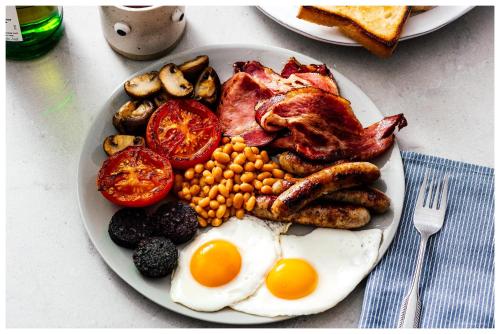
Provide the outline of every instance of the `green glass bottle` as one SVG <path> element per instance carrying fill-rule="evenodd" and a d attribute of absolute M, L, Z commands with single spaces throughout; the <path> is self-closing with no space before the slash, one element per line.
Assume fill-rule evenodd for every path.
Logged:
<path fill-rule="evenodd" d="M 10 59 L 23 60 L 35 58 L 44 54 L 54 47 L 60 39 L 63 34 L 64 29 L 63 20 L 63 11 L 61 6 L 6 6 L 6 57 Z"/>

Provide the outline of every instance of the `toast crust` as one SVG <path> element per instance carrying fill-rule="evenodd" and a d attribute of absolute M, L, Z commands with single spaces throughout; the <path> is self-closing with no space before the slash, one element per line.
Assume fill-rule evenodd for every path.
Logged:
<path fill-rule="evenodd" d="M 358 42 L 377 56 L 385 58 L 390 56 L 393 52 L 399 40 L 404 24 L 409 16 L 410 12 L 410 7 L 406 6 L 402 21 L 398 26 L 393 38 L 389 39 L 382 38 L 368 31 L 356 22 L 350 19 L 338 14 L 322 10 L 313 6 L 301 6 L 297 17 L 314 23 L 326 26 L 337 26 L 345 34 Z"/>

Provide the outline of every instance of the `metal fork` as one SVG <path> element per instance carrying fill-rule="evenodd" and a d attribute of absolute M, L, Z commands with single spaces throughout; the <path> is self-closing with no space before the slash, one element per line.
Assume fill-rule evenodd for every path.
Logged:
<path fill-rule="evenodd" d="M 401 328 L 418 328 L 420 320 L 421 302 L 419 298 L 419 284 L 427 242 L 430 236 L 438 232 L 441 228 L 444 221 L 447 203 L 448 181 L 448 175 L 445 175 L 442 182 L 436 180 L 429 182 L 429 172 L 427 169 L 418 196 L 413 219 L 415 227 L 421 236 L 418 256 L 416 265 L 416 269 L 413 276 L 411 288 L 405 297 L 401 306 L 398 327 Z"/>

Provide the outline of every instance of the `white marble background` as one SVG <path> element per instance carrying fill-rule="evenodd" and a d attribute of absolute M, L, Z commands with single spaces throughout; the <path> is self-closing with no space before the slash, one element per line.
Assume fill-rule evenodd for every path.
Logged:
<path fill-rule="evenodd" d="M 69 7 L 65 8 L 66 35 L 57 47 L 47 55 L 35 61 L 23 62 L 7 61 L 7 100 L 6 107 L 7 147 L 7 263 L 6 319 L 8 327 L 208 327 L 212 324 L 187 318 L 164 309 L 144 298 L 112 272 L 102 260 L 87 237 L 79 214 L 76 193 L 76 169 L 82 142 L 98 108 L 122 80 L 148 63 L 127 60 L 116 54 L 108 47 L 101 34 L 97 9 L 93 7 Z M 190 6 L 187 10 L 188 27 L 182 40 L 173 52 L 214 43 L 258 43 L 279 46 L 309 55 L 337 68 L 370 96 L 381 111 L 386 115 L 404 112 L 410 125 L 397 135 L 401 148 L 493 167 L 493 33 L 494 17 L 492 8 L 477 8 L 435 33 L 400 43 L 393 58 L 381 61 L 361 48 L 333 46 L 308 39 L 281 27 L 252 7 L 199 8 Z M 275 327 L 357 327 L 364 289 L 362 283 L 347 299 L 333 309 L 318 315 L 297 318 L 271 325 Z"/>

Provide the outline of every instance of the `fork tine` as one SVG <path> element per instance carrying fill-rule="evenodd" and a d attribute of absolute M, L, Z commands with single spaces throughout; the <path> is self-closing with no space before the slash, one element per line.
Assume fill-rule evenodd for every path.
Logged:
<path fill-rule="evenodd" d="M 449 179 L 449 175 L 447 174 L 445 174 L 444 178 L 442 191 L 441 194 L 441 198 L 439 203 L 439 207 L 436 209 L 441 210 L 443 207 L 445 211 L 446 210 L 447 202 L 448 183 Z"/>
<path fill-rule="evenodd" d="M 440 195 L 441 187 L 441 181 L 440 179 L 439 181 L 437 176 L 435 176 L 429 190 L 429 203 L 428 207 L 437 209 L 437 205 L 441 194 Z M 432 191 L 432 195 L 431 197 L 431 193 Z"/>
<path fill-rule="evenodd" d="M 422 181 L 417 199 L 416 207 L 423 207 L 424 205 L 425 192 L 427 187 L 429 171 L 430 170 L 426 169 L 423 181 Z"/>

